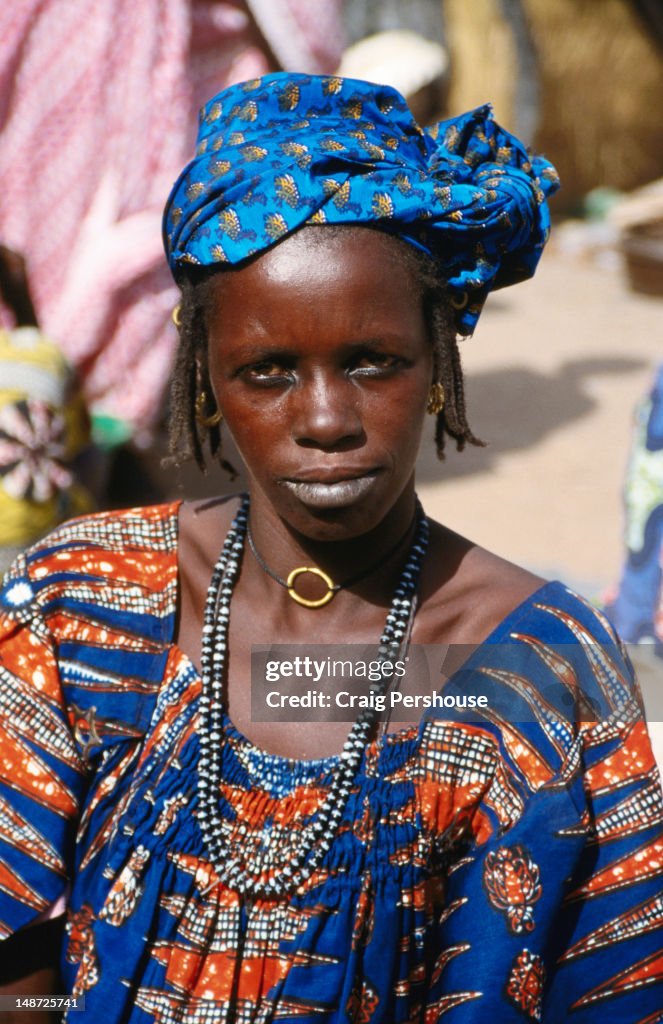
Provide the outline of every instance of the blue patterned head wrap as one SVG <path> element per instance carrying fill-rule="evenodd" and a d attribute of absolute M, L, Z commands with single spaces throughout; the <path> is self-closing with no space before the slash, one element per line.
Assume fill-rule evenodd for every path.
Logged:
<path fill-rule="evenodd" d="M 276 73 L 224 89 L 201 110 L 197 152 L 173 187 L 164 213 L 164 244 L 173 275 L 183 265 L 237 264 L 264 250 L 305 224 L 365 224 L 389 230 L 435 257 L 448 281 L 459 333 L 472 334 L 488 291 L 532 277 L 548 235 L 550 221 L 546 197 L 559 186 L 556 171 L 546 159 L 529 155 L 522 143 L 495 123 L 487 105 L 424 130 L 415 122 L 403 97 L 394 88 L 343 78 Z"/>

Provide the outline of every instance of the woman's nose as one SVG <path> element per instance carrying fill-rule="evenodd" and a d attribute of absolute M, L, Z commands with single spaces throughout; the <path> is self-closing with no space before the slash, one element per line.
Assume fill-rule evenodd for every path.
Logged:
<path fill-rule="evenodd" d="M 337 448 L 354 444 L 364 435 L 359 407 L 360 399 L 350 381 L 320 377 L 307 384 L 302 384 L 293 396 L 296 406 L 293 422 L 293 435 L 296 442 L 305 447 Z"/>

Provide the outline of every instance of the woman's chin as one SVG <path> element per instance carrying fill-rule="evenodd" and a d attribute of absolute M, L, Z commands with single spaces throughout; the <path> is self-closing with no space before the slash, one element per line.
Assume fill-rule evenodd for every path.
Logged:
<path fill-rule="evenodd" d="M 388 494 L 378 492 L 378 488 L 370 488 L 364 492 L 353 495 L 351 500 L 347 492 L 338 501 L 336 494 L 331 501 L 328 494 L 308 492 L 300 492 L 300 497 L 292 490 L 287 491 L 291 499 L 279 509 L 279 516 L 290 528 L 313 541 L 328 542 L 339 542 L 353 540 L 378 528 L 391 512 L 395 503 L 394 490 L 390 488 Z M 314 500 L 308 500 L 312 495 Z"/>

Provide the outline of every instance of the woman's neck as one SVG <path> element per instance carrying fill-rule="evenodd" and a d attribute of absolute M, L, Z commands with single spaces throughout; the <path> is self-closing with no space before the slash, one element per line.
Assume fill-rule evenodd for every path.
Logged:
<path fill-rule="evenodd" d="M 414 488 L 412 483 L 400 496 L 378 525 L 358 536 L 349 536 L 333 540 L 321 540 L 303 535 L 283 521 L 259 495 L 251 495 L 250 526 L 252 545 L 246 544 L 242 572 L 243 584 L 262 599 L 282 603 L 286 608 L 296 603 L 284 584 L 291 572 L 306 566 L 322 571 L 340 590 L 334 591 L 338 597 L 348 586 L 361 600 L 382 606 L 388 605 L 414 535 L 416 517 Z M 315 599 L 327 593 L 327 584 L 317 575 L 302 572 L 296 579 L 296 591 L 307 599 Z"/>

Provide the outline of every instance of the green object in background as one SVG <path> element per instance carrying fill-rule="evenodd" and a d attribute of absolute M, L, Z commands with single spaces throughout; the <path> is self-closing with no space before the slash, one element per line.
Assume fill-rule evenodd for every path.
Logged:
<path fill-rule="evenodd" d="M 107 414 L 101 413 L 91 413 L 91 431 L 93 443 L 105 451 L 110 451 L 124 444 L 132 438 L 132 429 L 129 423 Z"/>
<path fill-rule="evenodd" d="M 593 189 L 584 197 L 583 204 L 583 216 L 587 219 L 594 221 L 601 221 L 605 219 L 611 210 L 622 197 L 623 194 L 617 189 L 609 187 L 598 187 Z"/>

